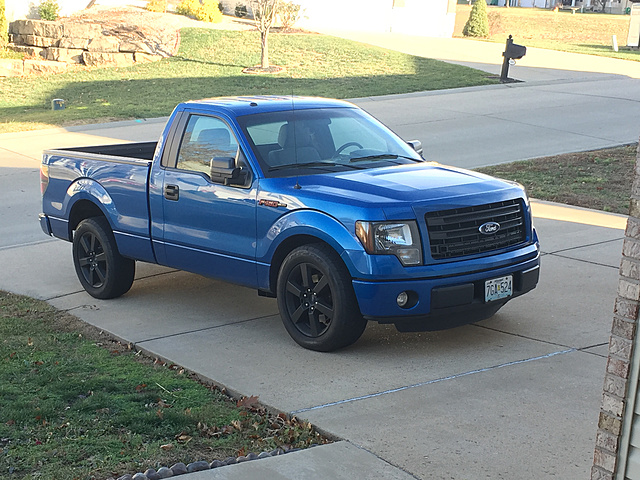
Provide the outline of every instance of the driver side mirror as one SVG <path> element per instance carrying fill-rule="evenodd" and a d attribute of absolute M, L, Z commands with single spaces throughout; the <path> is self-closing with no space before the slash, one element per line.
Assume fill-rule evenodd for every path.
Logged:
<path fill-rule="evenodd" d="M 412 147 L 414 151 L 420 155 L 424 154 L 423 153 L 423 149 L 421 141 L 417 140 L 410 140 L 412 141 L 407 141 L 407 144 Z"/>
<path fill-rule="evenodd" d="M 212 182 L 227 185 L 240 185 L 244 184 L 245 178 L 245 174 L 241 169 L 236 166 L 236 161 L 234 157 L 213 157 L 210 161 L 210 177 Z"/>

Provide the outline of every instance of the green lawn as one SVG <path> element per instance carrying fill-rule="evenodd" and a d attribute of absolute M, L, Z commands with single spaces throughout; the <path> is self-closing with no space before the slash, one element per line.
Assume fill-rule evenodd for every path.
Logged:
<path fill-rule="evenodd" d="M 216 96 L 265 94 L 308 95 L 349 98 L 452 88 L 497 83 L 485 72 L 386 50 L 332 37 L 300 34 L 270 34 L 270 56 L 272 64 L 285 67 L 285 72 L 275 75 L 249 75 L 241 73 L 244 68 L 258 64 L 260 57 L 259 33 L 200 29 L 183 29 L 181 47 L 177 56 L 157 62 L 124 68 L 84 69 L 57 75 L 0 79 L 0 132 L 40 128 L 47 126 L 130 118 L 146 118 L 168 115 L 176 104 L 182 101 Z M 66 100 L 66 110 L 51 112 L 51 101 L 54 97 Z"/>
<path fill-rule="evenodd" d="M 634 145 L 584 152 L 566 154 L 481 168 L 478 171 L 502 178 L 519 182 L 525 186 L 530 196 L 537 199 L 550 201 L 622 214 L 628 214 L 630 197 L 638 146 Z"/>
<path fill-rule="evenodd" d="M 569 11 L 554 12 L 548 9 L 535 8 L 499 7 L 488 7 L 490 35 L 486 40 L 504 43 L 510 33 L 515 42 L 526 46 L 611 57 L 629 60 L 640 61 L 640 51 L 625 49 L 630 16 L 598 13 L 579 13 L 573 14 Z M 454 36 L 462 37 L 462 30 L 469 16 L 471 7 L 467 5 L 457 5 Z M 621 48 L 618 53 L 612 50 L 612 35 L 616 35 L 618 44 Z"/>
<path fill-rule="evenodd" d="M 309 424 L 283 415 L 269 414 L 253 397 L 235 402 L 218 390 L 203 385 L 179 367 L 148 359 L 66 313 L 57 311 L 43 302 L 0 291 L 0 478 L 58 480 L 118 477 L 162 466 L 170 467 L 177 462 L 211 461 L 281 448 L 303 447 L 326 442 Z"/>

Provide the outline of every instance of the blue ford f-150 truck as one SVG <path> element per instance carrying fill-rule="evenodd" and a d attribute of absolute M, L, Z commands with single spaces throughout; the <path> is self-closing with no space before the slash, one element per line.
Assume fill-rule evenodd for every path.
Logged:
<path fill-rule="evenodd" d="M 319 98 L 262 96 L 212 99 L 182 103 L 173 111 L 158 142 L 45 150 L 41 168 L 43 207 L 40 222 L 45 233 L 73 243 L 73 260 L 80 283 L 91 296 L 104 299 L 120 296 L 131 288 L 137 261 L 157 263 L 254 288 L 262 295 L 276 297 L 285 328 L 297 343 L 312 350 L 327 351 L 350 345 L 360 337 L 368 320 L 394 324 L 401 331 L 421 331 L 448 328 L 488 318 L 509 300 L 535 288 L 539 277 L 539 242 L 532 222 L 528 198 L 520 185 L 468 171 L 424 161 L 418 141 L 405 142 L 372 117 L 348 102 Z"/>

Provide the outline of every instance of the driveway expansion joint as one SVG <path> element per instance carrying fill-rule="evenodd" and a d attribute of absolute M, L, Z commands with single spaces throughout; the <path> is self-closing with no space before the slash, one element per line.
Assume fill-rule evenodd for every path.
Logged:
<path fill-rule="evenodd" d="M 446 381 L 460 378 L 480 373 L 483 373 L 506 367 L 513 366 L 554 357 L 578 351 L 575 347 L 563 350 L 552 352 L 547 354 L 514 361 L 452 375 L 414 384 L 403 386 L 374 393 L 337 401 L 300 409 L 290 412 L 290 415 L 297 415 L 311 411 L 319 410 L 330 407 L 351 403 L 362 400 L 366 400 L 383 396 L 415 388 L 422 387 Z"/>
<path fill-rule="evenodd" d="M 149 342 L 187 335 L 206 331 L 210 331 L 229 326 L 233 326 L 251 322 L 265 319 L 278 314 L 273 312 L 273 314 L 260 316 L 238 321 L 226 323 L 198 329 L 184 331 L 141 340 L 133 343 L 134 345 L 138 345 Z"/>

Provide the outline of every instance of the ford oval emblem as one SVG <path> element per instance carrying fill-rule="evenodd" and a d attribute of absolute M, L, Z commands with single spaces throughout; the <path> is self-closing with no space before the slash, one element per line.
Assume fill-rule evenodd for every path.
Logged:
<path fill-rule="evenodd" d="M 489 222 L 482 224 L 479 228 L 480 233 L 481 233 L 485 235 L 489 235 L 497 233 L 499 231 L 501 227 L 499 223 L 495 222 Z"/>

